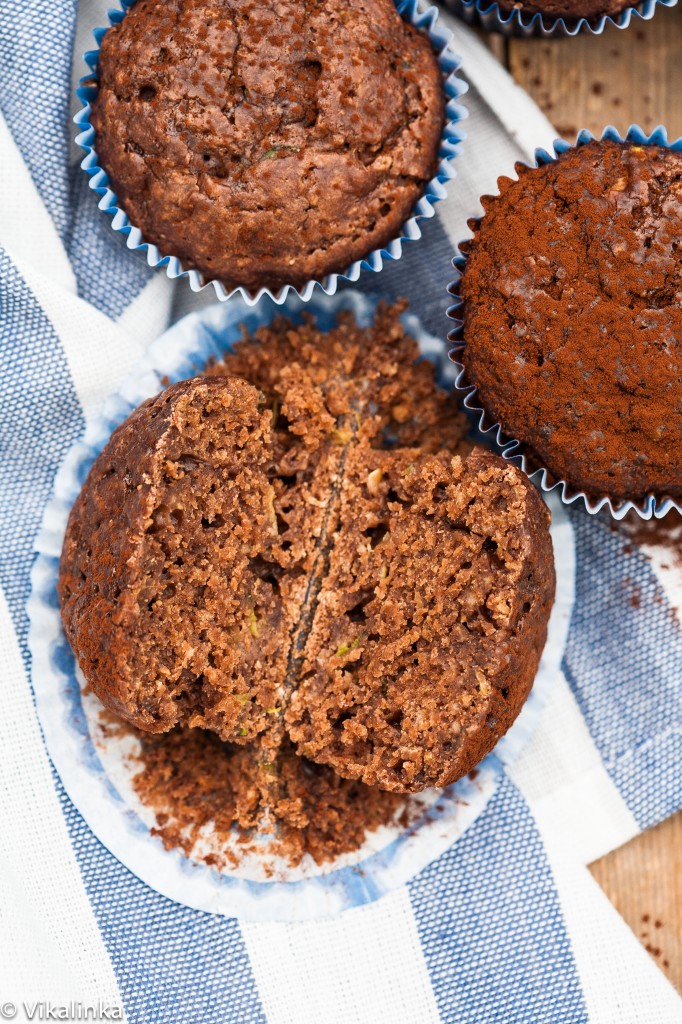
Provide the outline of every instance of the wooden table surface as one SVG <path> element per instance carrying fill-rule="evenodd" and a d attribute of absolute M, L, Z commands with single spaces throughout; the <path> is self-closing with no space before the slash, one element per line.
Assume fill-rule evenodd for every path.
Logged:
<path fill-rule="evenodd" d="M 572 142 L 579 128 L 587 128 L 597 135 L 609 123 L 623 133 L 632 122 L 648 130 L 665 123 L 670 138 L 682 137 L 682 5 L 672 9 L 659 8 L 651 22 L 635 20 L 626 31 L 610 27 L 600 36 L 583 35 L 553 41 L 507 39 L 490 33 L 485 40 L 521 86 L 531 94 L 563 137 Z M 682 812 L 592 865 L 593 875 L 653 958 L 682 993 Z"/>
<path fill-rule="evenodd" d="M 653 19 L 647 22 L 634 19 L 627 30 L 619 30 L 612 26 L 596 37 L 588 34 L 551 41 L 506 39 L 489 33 L 487 40 L 498 57 L 507 67 L 521 86 L 531 94 L 563 137 L 572 140 L 580 128 L 588 128 L 597 135 L 606 124 L 612 124 L 623 133 L 632 122 L 649 130 L 661 123 L 667 126 L 670 139 L 682 136 L 682 6 L 670 9 L 659 7 Z"/>

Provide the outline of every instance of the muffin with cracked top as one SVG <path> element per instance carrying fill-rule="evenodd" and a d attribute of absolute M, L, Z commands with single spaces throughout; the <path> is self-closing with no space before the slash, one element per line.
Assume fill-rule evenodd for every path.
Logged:
<path fill-rule="evenodd" d="M 228 287 L 294 287 L 339 271 L 395 238 L 437 168 L 445 102 L 441 71 L 428 37 L 402 19 L 391 0 L 365 0 L 351 5 L 342 0 L 286 0 L 256 4 L 239 0 L 138 0 L 120 23 L 105 33 L 99 57 L 98 88 L 91 115 L 98 156 L 122 207 L 146 241 Z"/>

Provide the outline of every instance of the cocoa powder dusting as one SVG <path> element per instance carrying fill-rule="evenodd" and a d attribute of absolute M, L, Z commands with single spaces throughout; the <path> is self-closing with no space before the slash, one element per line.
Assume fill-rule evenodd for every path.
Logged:
<path fill-rule="evenodd" d="M 477 386 L 479 401 L 510 437 L 520 439 L 535 462 L 547 467 L 553 476 L 596 498 L 606 494 L 617 500 L 682 495 L 682 251 L 682 154 L 664 148 L 604 141 L 585 144 L 536 169 L 518 167 L 519 180 L 500 179 L 500 196 L 483 199 L 486 213 L 477 228 L 461 283 L 465 346 L 463 359 L 469 381 Z"/>

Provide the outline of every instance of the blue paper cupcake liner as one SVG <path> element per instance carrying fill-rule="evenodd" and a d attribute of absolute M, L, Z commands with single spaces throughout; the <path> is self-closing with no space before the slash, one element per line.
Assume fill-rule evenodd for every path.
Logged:
<path fill-rule="evenodd" d="M 438 22 L 438 9 L 434 6 L 424 8 L 421 0 L 394 0 L 396 8 L 402 17 L 427 35 L 437 56 L 442 73 L 446 100 L 445 121 L 438 154 L 439 161 L 437 174 L 429 181 L 411 216 L 402 226 L 399 236 L 382 248 L 374 250 L 362 259 L 355 262 L 343 273 L 333 273 L 320 280 L 309 280 L 301 289 L 287 284 L 275 292 L 265 287 L 252 294 L 242 286 L 229 290 L 218 280 L 207 280 L 198 270 L 185 268 L 179 258 L 161 252 L 156 245 L 144 241 L 141 230 L 133 225 L 121 207 L 107 175 L 98 162 L 95 133 L 90 121 L 91 103 L 97 92 L 96 85 L 99 51 L 103 37 L 111 26 L 119 24 L 135 0 L 119 0 L 121 8 L 108 10 L 109 26 L 94 30 L 97 49 L 87 52 L 83 57 L 91 71 L 80 80 L 77 95 L 84 105 L 73 119 L 80 130 L 75 141 L 87 153 L 80 164 L 90 178 L 89 186 L 100 198 L 98 207 L 110 216 L 113 230 L 126 235 L 128 249 L 144 252 L 150 267 L 164 267 L 169 278 L 186 277 L 193 291 L 197 292 L 212 285 L 218 299 L 224 301 L 237 293 L 251 306 L 266 294 L 277 304 L 283 303 L 290 292 L 307 302 L 317 287 L 327 294 L 335 294 L 340 280 L 357 281 L 363 269 L 379 272 L 386 261 L 401 259 L 403 242 L 418 240 L 422 236 L 420 222 L 433 217 L 435 204 L 446 196 L 446 183 L 456 175 L 452 163 L 465 137 L 459 124 L 468 114 L 459 100 L 469 87 L 457 74 L 462 61 L 451 49 L 452 32 Z"/>
<path fill-rule="evenodd" d="M 463 333 L 463 322 L 457 315 L 462 304 L 459 287 L 468 257 L 461 247 L 467 240 L 462 240 L 458 245 L 453 264 L 457 275 L 448 287 L 448 291 L 455 301 L 447 310 L 447 315 L 456 324 L 447 337 L 454 346 L 449 354 L 458 371 L 454 389 L 462 394 L 463 405 L 476 419 L 478 430 L 487 440 L 495 445 L 503 457 L 519 466 L 544 492 L 558 491 L 562 502 L 567 505 L 576 502 L 583 505 L 591 515 L 606 509 L 614 519 L 619 520 L 632 511 L 643 519 L 661 518 L 674 509 L 682 514 L 682 505 L 671 498 L 659 498 L 652 494 L 638 502 L 631 501 L 617 502 L 606 496 L 596 498 L 581 491 L 574 490 L 566 480 L 556 480 L 546 467 L 538 467 L 524 454 L 522 442 L 507 436 L 499 422 L 492 423 L 484 408 L 477 403 L 477 387 L 467 383 L 465 366 L 457 359 L 467 345 Z M 612 126 L 608 126 L 602 131 L 601 140 L 663 146 L 682 153 L 682 137 L 673 142 L 668 141 L 666 127 L 658 126 L 648 136 L 638 125 L 631 125 L 624 137 Z M 578 134 L 574 145 L 560 138 L 554 141 L 552 153 L 540 148 L 535 150 L 534 159 L 531 163 L 518 162 L 522 166 L 536 168 L 554 161 L 568 150 L 595 140 L 593 133 L 583 129 Z M 469 226 L 475 231 L 484 217 L 470 219 Z M 495 197 L 485 195 L 482 200 Z"/>
<path fill-rule="evenodd" d="M 508 37 L 527 38 L 533 37 L 558 38 L 577 35 L 583 31 L 599 36 L 608 24 L 620 29 L 628 28 L 632 20 L 650 20 L 654 15 L 658 6 L 675 7 L 678 0 L 647 0 L 635 6 L 628 6 L 617 14 L 609 16 L 605 15 L 592 19 L 581 18 L 570 20 L 537 12 L 532 14 L 517 8 L 510 11 L 503 11 L 497 2 L 492 3 L 488 0 L 445 0 L 448 7 L 467 23 L 478 25 L 489 31 L 497 32 Z"/>

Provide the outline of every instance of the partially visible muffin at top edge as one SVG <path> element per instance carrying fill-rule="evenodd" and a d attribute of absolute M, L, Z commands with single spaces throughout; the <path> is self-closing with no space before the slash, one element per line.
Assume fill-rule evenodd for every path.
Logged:
<path fill-rule="evenodd" d="M 460 283 L 466 380 L 477 387 L 477 401 L 509 437 L 521 441 L 533 467 L 545 466 L 553 477 L 590 496 L 637 501 L 648 495 L 682 497 L 682 386 L 682 154 L 664 147 L 596 140 L 564 152 L 558 159 L 537 168 L 517 167 L 518 180 L 500 179 L 500 196 L 484 198 L 485 215 L 476 225 L 474 239 L 462 246 L 468 257 Z"/>
<path fill-rule="evenodd" d="M 615 17 L 627 8 L 634 6 L 622 0 L 540 0 L 536 2 L 532 0 L 523 0 L 515 2 L 511 0 L 498 0 L 501 10 L 507 13 L 517 10 L 530 17 L 538 13 L 544 15 L 546 19 L 562 19 L 571 25 L 580 19 L 593 22 L 605 16 Z"/>
<path fill-rule="evenodd" d="M 445 102 L 441 71 L 428 37 L 402 19 L 391 0 L 361 0 L 352 6 L 340 0 L 291 0 L 257 5 L 239 0 L 138 0 L 120 23 L 105 34 L 99 56 L 98 91 L 91 110 L 97 154 L 122 207 L 146 241 L 228 287 L 297 286 L 339 271 L 395 238 L 437 168 Z"/>

